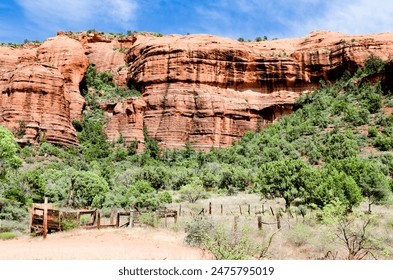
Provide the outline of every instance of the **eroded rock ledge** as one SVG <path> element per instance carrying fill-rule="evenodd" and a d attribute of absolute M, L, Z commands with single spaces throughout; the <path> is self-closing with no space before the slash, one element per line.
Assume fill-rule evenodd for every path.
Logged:
<path fill-rule="evenodd" d="M 109 71 L 113 73 L 118 86 L 134 86 L 142 92 L 142 97 L 101 104 L 108 117 L 106 132 L 109 138 L 116 140 L 121 134 L 127 142 L 136 139 L 143 143 L 143 127 L 146 126 L 150 135 L 160 141 L 161 145 L 168 148 L 182 148 L 188 140 L 197 149 L 230 145 L 249 130 L 258 130 L 292 111 L 293 102 L 302 94 L 318 87 L 320 79 L 334 81 L 339 78 L 345 70 L 354 71 L 372 54 L 389 61 L 393 52 L 393 33 L 356 36 L 330 32 L 316 31 L 303 38 L 242 43 L 234 40 L 208 35 L 172 35 L 158 38 L 151 35 L 135 35 L 124 38 L 106 38 L 99 34 L 82 33 L 75 35 L 61 33 L 57 36 L 46 41 L 40 46 L 28 45 L 20 48 L 0 47 L 0 124 L 14 131 L 20 143 L 33 142 L 44 135 L 47 141 L 62 145 L 77 144 L 76 133 L 70 122 L 74 119 L 80 119 L 84 103 L 81 91 L 84 76 L 89 63 L 95 64 L 98 71 Z M 26 133 L 19 134 L 22 122 Z M 392 80 L 388 70 L 386 80 Z"/>

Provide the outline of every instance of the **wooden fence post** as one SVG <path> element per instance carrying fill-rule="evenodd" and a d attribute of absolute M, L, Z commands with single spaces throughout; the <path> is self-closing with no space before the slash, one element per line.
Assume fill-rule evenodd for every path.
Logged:
<path fill-rule="evenodd" d="M 81 216 L 80 211 L 77 211 L 77 216 L 78 226 L 81 226 Z"/>
<path fill-rule="evenodd" d="M 208 212 L 209 210 L 209 215 L 213 214 L 212 213 L 212 204 L 213 203 L 209 202 L 209 208 Z"/>
<path fill-rule="evenodd" d="M 43 222 L 43 238 L 46 239 L 48 230 L 47 226 L 48 222 L 48 199 L 49 198 L 45 197 L 44 201 L 44 205 Z"/>
<path fill-rule="evenodd" d="M 258 230 L 262 230 L 262 216 L 258 215 L 260 216 L 257 216 L 258 226 Z"/>
<path fill-rule="evenodd" d="M 182 208 L 181 203 L 179 206 L 179 216 L 181 216 Z"/>
<path fill-rule="evenodd" d="M 101 224 L 99 223 L 101 223 L 100 219 L 101 217 L 100 210 L 97 210 L 97 229 L 100 229 Z"/>
<path fill-rule="evenodd" d="M 251 211 L 251 207 L 249 203 L 248 205 L 248 215 L 250 215 Z"/>
<path fill-rule="evenodd" d="M 167 228 L 167 210 L 165 207 L 164 211 L 165 223 L 165 228 Z"/>
<path fill-rule="evenodd" d="M 281 228 L 280 213 L 278 213 L 276 214 L 277 222 L 277 229 L 280 229 Z"/>
<path fill-rule="evenodd" d="M 240 215 L 242 215 L 242 210 L 241 205 L 239 205 Z"/>
<path fill-rule="evenodd" d="M 221 203 L 221 216 L 223 213 L 223 205 Z"/>
<path fill-rule="evenodd" d="M 113 225 L 114 223 L 114 216 L 115 212 L 114 214 L 114 208 L 112 208 L 111 211 L 110 221 L 110 225 Z"/>
<path fill-rule="evenodd" d="M 120 213 L 118 210 L 117 214 L 116 223 L 116 228 L 119 228 L 120 226 Z"/>
<path fill-rule="evenodd" d="M 136 213 L 135 215 L 136 210 L 131 208 L 130 213 L 130 220 L 129 227 L 134 227 L 135 223 L 135 217 Z"/>

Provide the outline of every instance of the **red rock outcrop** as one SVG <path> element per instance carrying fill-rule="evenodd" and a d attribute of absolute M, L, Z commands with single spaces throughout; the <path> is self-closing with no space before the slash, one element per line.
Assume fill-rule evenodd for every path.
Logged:
<path fill-rule="evenodd" d="M 339 78 L 345 70 L 355 71 L 372 54 L 386 60 L 393 52 L 393 34 L 381 34 L 366 36 L 352 36 L 329 32 L 318 31 L 305 38 L 245 43 L 209 35 L 169 36 L 162 38 L 139 38 L 127 54 L 127 61 L 130 66 L 128 81 L 142 91 L 146 106 L 144 121 L 150 134 L 168 148 L 181 148 L 187 140 L 198 149 L 230 145 L 233 141 L 237 140 L 248 130 L 256 130 L 290 112 L 295 99 L 314 88 L 318 87 L 320 79 L 333 81 Z"/>
<path fill-rule="evenodd" d="M 72 119 L 80 119 L 85 101 L 80 91 L 84 86 L 84 76 L 89 63 L 95 64 L 98 71 L 111 71 L 118 86 L 134 86 L 142 92 L 142 97 L 101 104 L 108 119 L 105 130 L 110 140 L 116 140 L 121 134 L 127 142 L 135 139 L 143 143 L 143 126 L 147 127 L 149 134 L 159 140 L 162 146 L 170 148 L 182 148 L 188 140 L 197 149 L 231 145 L 248 130 L 258 130 L 292 111 L 295 98 L 319 86 L 320 79 L 334 81 L 339 78 L 345 70 L 356 71 L 371 54 L 390 61 L 393 54 L 393 33 L 358 36 L 345 35 L 338 33 L 317 31 L 303 38 L 254 42 L 240 42 L 230 39 L 207 35 L 199 35 L 155 37 L 151 35 L 135 35 L 123 38 L 116 38 L 96 33 L 64 34 L 49 39 L 40 46 L 26 46 L 22 48 L 0 47 L 0 124 L 13 130 L 16 136 L 22 122 L 26 131 L 19 141 L 24 144 L 44 135 L 48 141 L 62 145 L 77 144 L 74 129 L 71 124 Z M 391 84 L 392 77 L 385 82 Z"/>
<path fill-rule="evenodd" d="M 45 140 L 52 143 L 56 143 L 62 145 L 69 145 L 76 144 L 76 138 L 75 131 L 70 122 L 69 105 L 71 104 L 65 99 L 64 90 L 64 80 L 60 71 L 53 67 L 36 64 L 27 64 L 23 63 L 3 78 L 8 79 L 0 88 L 0 124 L 15 132 L 19 143 L 24 144 L 28 142 L 32 142 Z"/>
<path fill-rule="evenodd" d="M 46 40 L 37 50 L 37 57 L 39 62 L 50 65 L 58 69 L 64 77 L 65 84 L 64 89 L 66 96 L 70 103 L 70 115 L 71 119 L 80 119 L 81 117 L 82 109 L 85 101 L 80 91 L 80 84 L 85 75 L 89 62 L 85 54 L 85 51 L 80 42 L 70 38 L 64 35 L 60 35 Z"/>
<path fill-rule="evenodd" d="M 106 133 L 109 139 L 116 140 L 121 136 L 128 142 L 136 140 L 143 145 L 138 145 L 139 151 L 143 151 L 144 135 L 144 113 L 146 106 L 145 101 L 141 98 L 130 98 L 124 101 L 115 103 L 108 102 L 99 106 L 105 111 L 105 115 L 108 121 L 105 127 Z"/>

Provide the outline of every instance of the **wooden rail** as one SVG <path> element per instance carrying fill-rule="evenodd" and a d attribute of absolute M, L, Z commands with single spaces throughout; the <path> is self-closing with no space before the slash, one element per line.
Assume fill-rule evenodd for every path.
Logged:
<path fill-rule="evenodd" d="M 49 233 L 63 230 L 62 225 L 67 222 L 72 224 L 73 223 L 78 227 L 85 229 L 119 228 L 130 226 L 132 227 L 136 225 L 140 224 L 140 215 L 149 212 L 142 211 L 136 208 L 132 209 L 129 211 L 119 211 L 111 210 L 110 220 L 110 224 L 102 224 L 101 213 L 99 209 L 91 210 L 56 210 L 52 209 L 52 205 L 47 203 L 47 199 L 45 199 L 45 204 L 34 204 L 32 208 L 32 216 L 30 226 L 31 232 L 37 234 L 42 234 L 45 240 L 47 233 Z M 176 210 L 171 210 L 164 208 L 166 209 L 157 210 L 155 213 L 159 219 L 165 219 L 165 226 L 167 226 L 167 218 L 173 218 L 175 223 L 177 222 L 177 216 L 178 214 Z M 89 220 L 83 224 L 81 218 L 89 214 Z M 127 217 L 127 222 L 122 221 L 122 217 Z"/>

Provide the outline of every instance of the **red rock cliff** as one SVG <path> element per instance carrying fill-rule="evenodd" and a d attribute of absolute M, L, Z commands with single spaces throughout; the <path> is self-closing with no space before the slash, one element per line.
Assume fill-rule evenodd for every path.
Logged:
<path fill-rule="evenodd" d="M 101 105 L 108 117 L 106 132 L 110 139 L 116 139 L 121 135 L 128 141 L 136 139 L 143 143 L 143 127 L 165 147 L 182 148 L 187 140 L 197 149 L 208 149 L 213 146 L 226 146 L 237 140 L 248 130 L 256 130 L 292 111 L 292 106 L 296 98 L 318 86 L 321 79 L 334 81 L 340 77 L 345 70 L 355 71 L 372 54 L 389 61 L 393 52 L 393 33 L 358 36 L 316 31 L 304 38 L 242 43 L 234 40 L 208 35 L 192 35 L 186 36 L 172 35 L 160 38 L 149 35 L 139 35 L 118 39 L 111 39 L 99 34 L 63 34 L 49 39 L 40 46 L 26 46 L 22 48 L 0 47 L 0 124 L 13 130 L 21 143 L 34 142 L 36 138 L 45 136 L 48 141 L 62 145 L 77 144 L 75 131 L 71 124 L 72 119 L 80 119 L 85 100 L 80 91 L 88 63 L 93 63 L 99 71 L 113 72 L 116 83 L 121 86 L 132 85 L 142 91 L 142 97 L 129 99 L 121 102 L 109 102 Z M 21 122 L 25 133 L 20 134 Z"/>
<path fill-rule="evenodd" d="M 146 106 L 144 121 L 151 135 L 169 148 L 181 148 L 187 140 L 195 147 L 199 149 L 229 145 L 240 138 L 247 130 L 257 130 L 280 117 L 291 112 L 291 106 L 299 95 L 317 87 L 321 79 L 334 81 L 339 78 L 345 70 L 355 71 L 372 54 L 387 60 L 393 52 L 393 34 L 384 34 L 365 36 L 352 36 L 328 32 L 313 32 L 306 38 L 245 43 L 209 35 L 169 36 L 162 38 L 140 38 L 127 53 L 127 61 L 130 66 L 128 81 L 142 90 Z"/>

